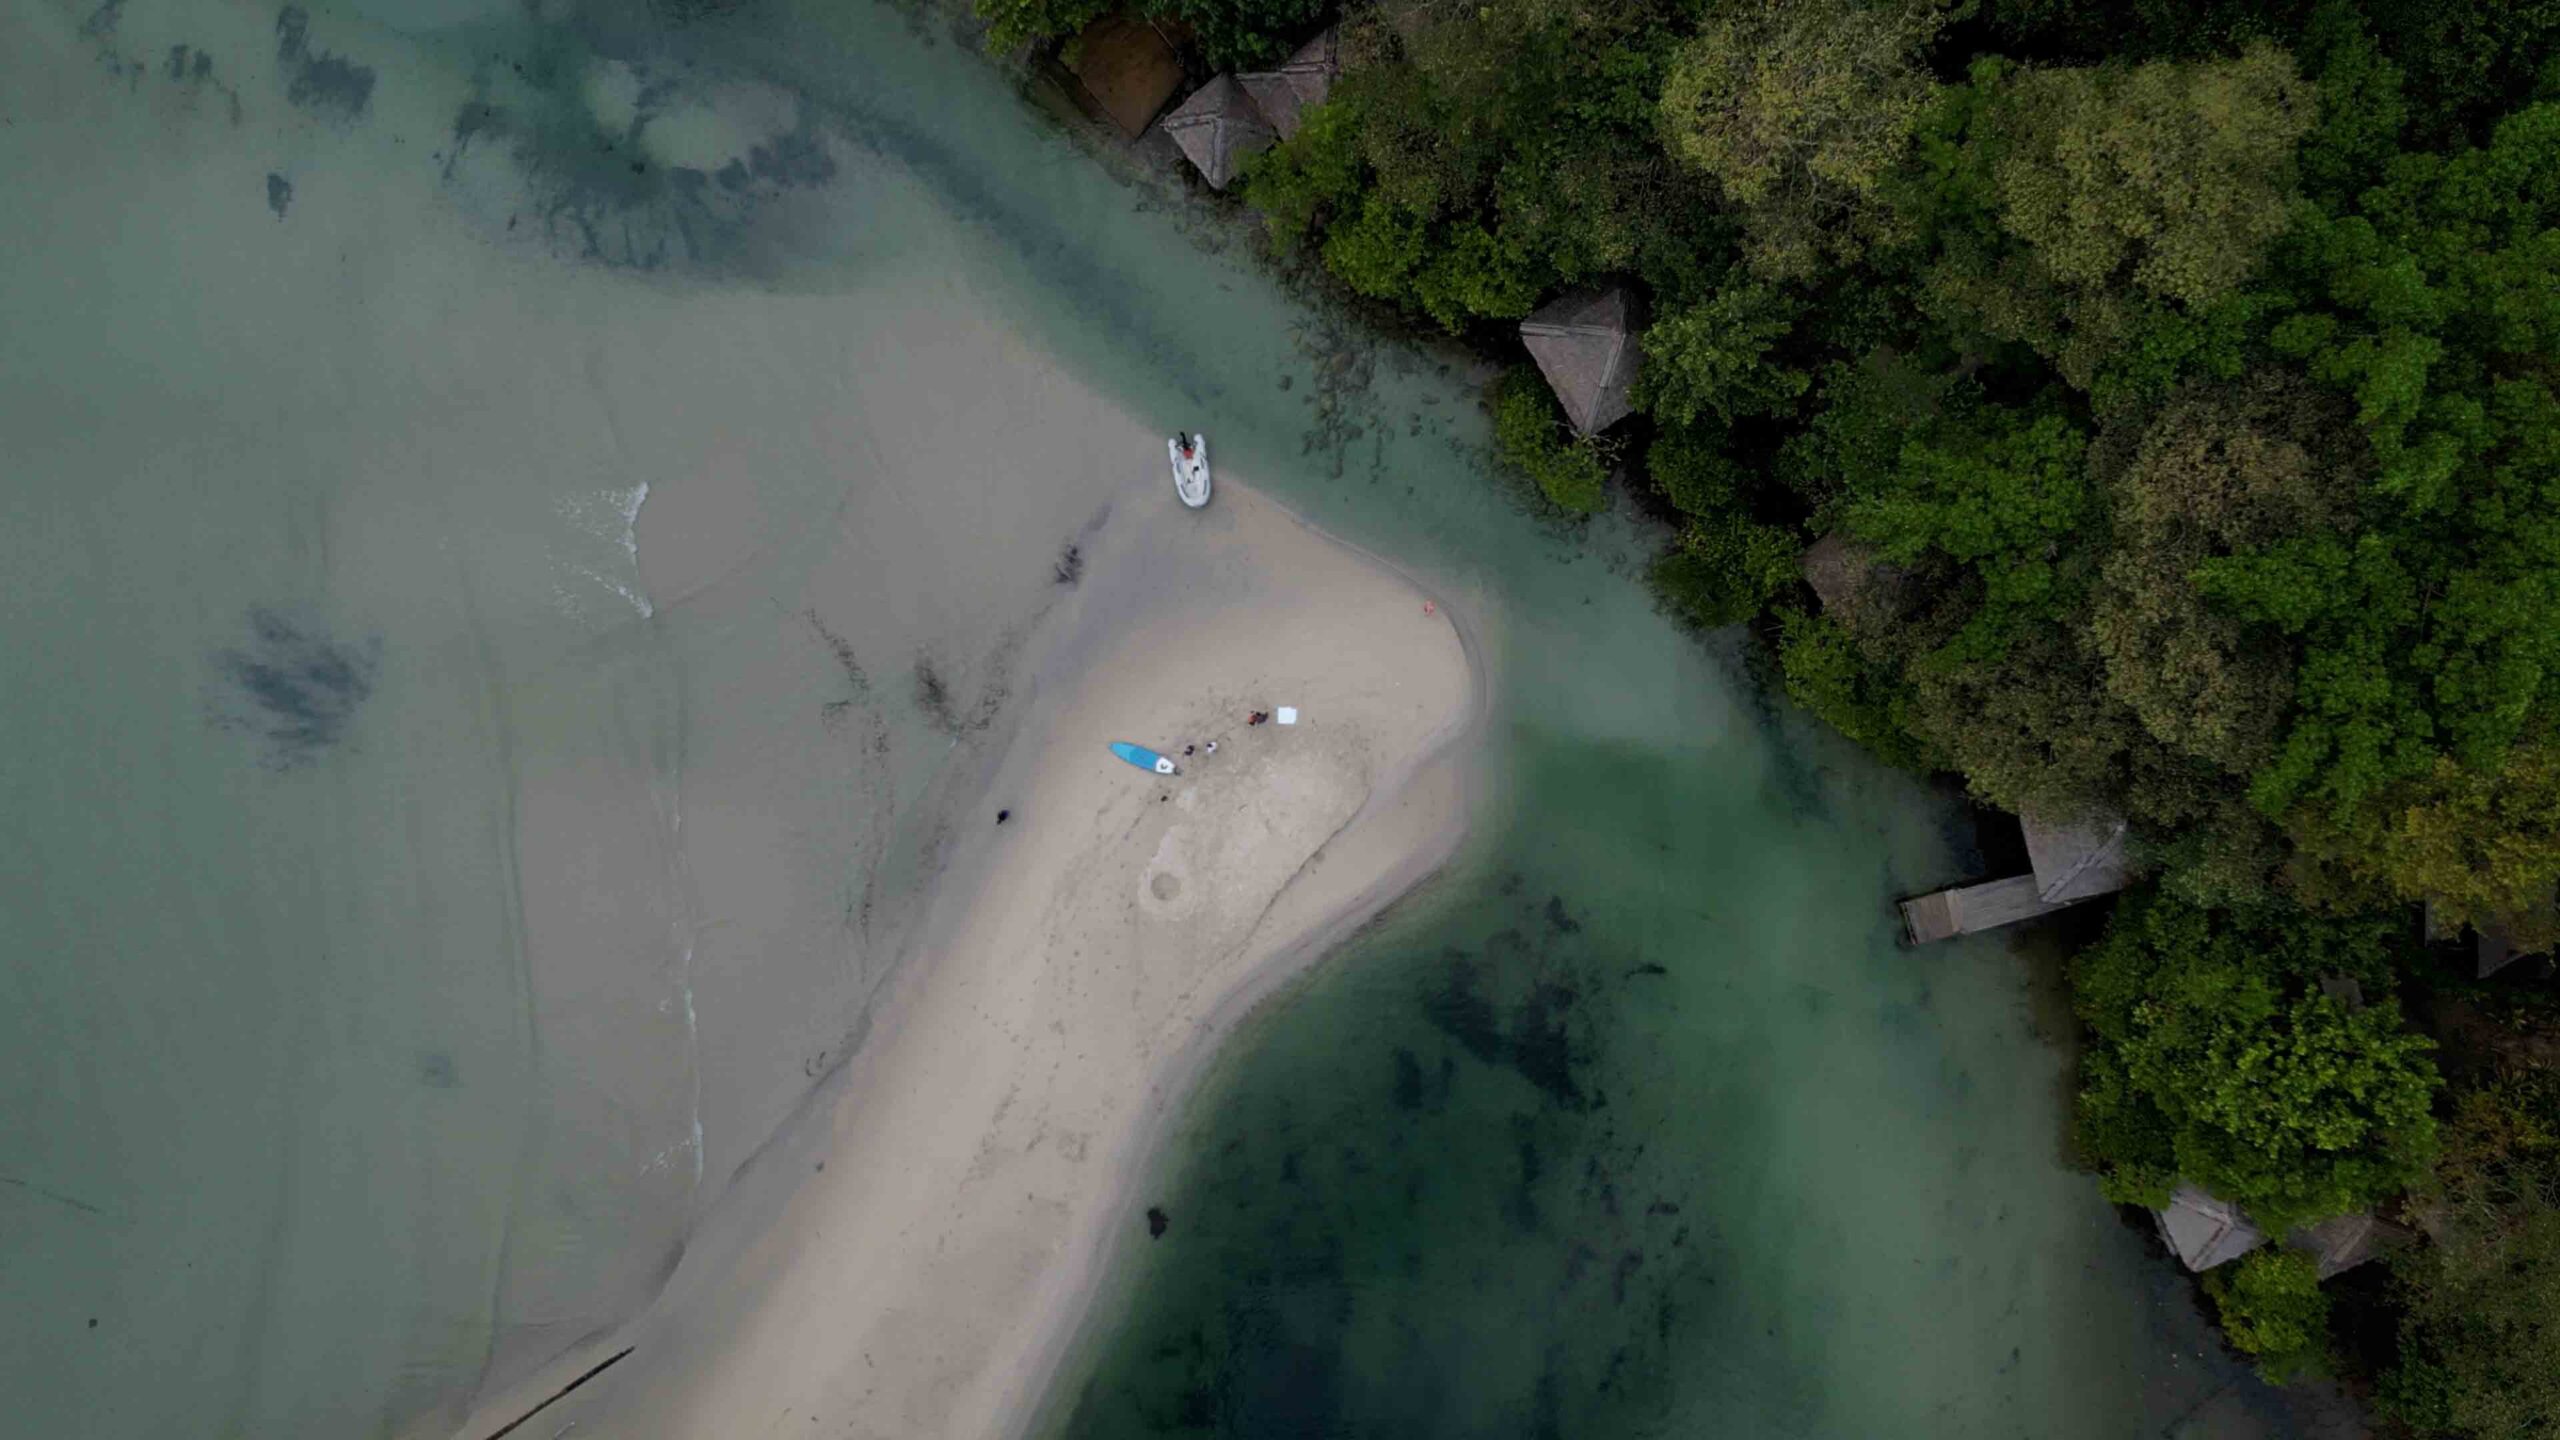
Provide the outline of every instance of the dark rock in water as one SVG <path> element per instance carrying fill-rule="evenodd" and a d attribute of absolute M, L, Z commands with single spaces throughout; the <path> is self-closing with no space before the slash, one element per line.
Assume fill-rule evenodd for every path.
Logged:
<path fill-rule="evenodd" d="M 280 10 L 275 28 L 279 66 L 286 83 L 288 103 L 326 119 L 349 123 L 361 117 L 368 106 L 376 77 L 372 68 L 356 65 L 341 57 L 313 49 L 308 43 L 309 13 L 299 6 L 289 5 Z"/>
<path fill-rule="evenodd" d="M 751 147 L 747 156 L 749 172 L 755 177 L 781 187 L 811 187 L 824 184 L 836 174 L 837 164 L 819 143 L 814 132 L 804 129 L 773 136 L 767 143 Z"/>
<path fill-rule="evenodd" d="M 1560 895 L 1552 895 L 1545 909 L 1545 917 L 1550 927 L 1559 933 L 1570 934 L 1580 932 L 1581 924 L 1571 918 Z"/>
<path fill-rule="evenodd" d="M 459 1082 L 457 1069 L 451 1056 L 440 1052 L 430 1052 L 420 1056 L 418 1069 L 420 1081 L 432 1089 L 457 1089 Z"/>
<path fill-rule="evenodd" d="M 310 763 L 345 738 L 355 716 L 373 690 L 382 646 L 378 636 L 359 643 L 344 642 L 275 611 L 260 608 L 249 611 L 251 641 L 244 648 L 220 650 L 213 658 L 217 682 L 210 708 L 214 724 L 253 735 L 265 744 L 267 767 L 286 771 Z"/>
<path fill-rule="evenodd" d="M 1566 1108 L 1582 1109 L 1587 1103 L 1576 1082 L 1574 1049 L 1568 1019 L 1577 994 L 1570 986 L 1540 983 L 1518 1009 L 1513 1022 L 1511 1042 L 1513 1069 Z"/>
<path fill-rule="evenodd" d="M 1399 1047 L 1394 1052 L 1393 1102 L 1399 1110 L 1415 1110 L 1421 1107 L 1423 1099 L 1423 1078 L 1418 1058 L 1410 1049 Z"/>
<path fill-rule="evenodd" d="M 1161 1238 L 1169 1228 L 1170 1218 L 1166 1211 L 1160 1207 L 1152 1206 L 1145 1212 L 1150 1238 Z"/>
<path fill-rule="evenodd" d="M 1668 974 L 1667 967 L 1658 963 L 1646 962 L 1633 967 L 1625 972 L 1627 977 L 1644 976 L 1663 976 Z"/>
<path fill-rule="evenodd" d="M 82 23 L 80 33 L 83 38 L 95 40 L 110 39 L 116 35 L 120 21 L 124 0 L 104 0 Z"/>
<path fill-rule="evenodd" d="M 280 219 L 285 217 L 295 189 L 290 181 L 275 172 L 269 172 L 266 177 L 266 189 L 267 203 L 272 212 Z"/>

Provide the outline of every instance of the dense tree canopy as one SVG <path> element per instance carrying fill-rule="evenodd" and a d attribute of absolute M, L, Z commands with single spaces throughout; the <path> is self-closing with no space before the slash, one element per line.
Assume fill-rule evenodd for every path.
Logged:
<path fill-rule="evenodd" d="M 2092 1038 L 2081 1120 L 2084 1148 L 2106 1165 L 2115 1194 L 2155 1205 L 2181 1177 L 2243 1207 L 2274 1232 L 2367 1207 L 2418 1181 L 2435 1155 L 2436 1123 L 2429 1107 L 2437 1081 L 2426 1038 L 2407 1032 L 2392 999 L 2354 1008 L 2319 990 L 2317 978 L 2331 972 L 2371 977 L 2376 989 L 2388 984 L 2392 969 L 2379 925 L 2296 916 L 2281 909 L 2220 912 L 2164 896 L 2128 903 L 2103 941 L 2075 961 L 2074 986 Z"/>
<path fill-rule="evenodd" d="M 2226 1335 L 2235 1347 L 2256 1357 L 2261 1374 L 2279 1383 L 2325 1367 L 2329 1310 L 2328 1298 L 2320 1288 L 2316 1262 L 2308 1255 L 2290 1249 L 2267 1249 L 2252 1253 L 2226 1269 L 2210 1274 L 2204 1283 L 2213 1298 Z"/>
<path fill-rule="evenodd" d="M 1804 278 L 1826 251 L 1836 257 L 1853 255 L 1854 226 L 1897 166 L 1935 90 L 1922 64 L 1922 49 L 1939 28 L 1940 15 L 1927 5 L 1894 11 L 1849 0 L 1786 0 L 1713 13 L 1672 51 L 1659 99 L 1664 143 L 1676 160 L 1714 178 L 1725 201 L 1742 217 L 1751 264 L 1772 278 Z"/>

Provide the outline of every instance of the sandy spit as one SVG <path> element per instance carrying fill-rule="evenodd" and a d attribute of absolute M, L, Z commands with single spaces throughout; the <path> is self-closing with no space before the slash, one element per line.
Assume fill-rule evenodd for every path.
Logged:
<path fill-rule="evenodd" d="M 1027 1429 L 1119 1245 L 1146 1242 L 1145 1168 L 1218 1043 L 1279 986 L 1447 859 L 1464 833 L 1469 787 L 1464 745 L 1482 703 L 1471 647 L 1446 609 L 1410 580 L 1224 476 L 1212 509 L 1183 511 L 1165 486 L 1131 487 L 1084 546 L 1085 577 L 1033 640 L 1035 681 L 1018 727 L 943 861 L 912 961 L 902 965 L 867 1040 L 814 1109 L 770 1146 L 693 1239 L 681 1269 L 650 1312 L 482 1406 L 464 1434 L 482 1436 L 558 1381 L 627 1346 L 632 1355 L 516 1433 L 634 1436 L 1015 1436 Z M 1123 765 L 1104 746 L 1122 738 L 1175 754 L 1184 773 L 1164 780 Z M 1248 712 L 1296 705 L 1300 724 L 1248 726 Z"/>

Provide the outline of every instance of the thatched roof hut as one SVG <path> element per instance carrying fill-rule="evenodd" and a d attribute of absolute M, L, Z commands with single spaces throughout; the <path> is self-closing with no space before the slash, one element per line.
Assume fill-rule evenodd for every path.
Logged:
<path fill-rule="evenodd" d="M 1520 325 L 1523 341 L 1578 433 L 1597 434 L 1631 411 L 1630 390 L 1640 368 L 1640 352 L 1635 336 L 1634 302 L 1624 286 L 1572 292 L 1536 310 Z"/>
<path fill-rule="evenodd" d="M 2486 979 L 2518 960 L 2550 949 L 2541 939 L 2560 931 L 2560 895 L 2541 905 L 2529 907 L 2521 914 L 2481 919 L 2470 925 L 2476 978 Z M 2463 928 L 2431 896 L 2421 900 L 2423 939 L 2430 945 L 2453 941 Z"/>
<path fill-rule="evenodd" d="M 2131 869 L 2125 850 L 2127 827 L 2122 818 L 2107 816 L 2064 824 L 2022 815 L 2020 822 L 2030 857 L 2031 873 L 1945 890 L 1900 902 L 1906 936 L 1913 944 L 1924 944 L 2015 923 L 2121 890 L 2131 881 Z"/>
<path fill-rule="evenodd" d="M 1272 144 L 1277 135 L 1248 94 L 1231 75 L 1220 75 L 1198 90 L 1163 120 L 1162 127 L 1213 188 L 1221 190 L 1232 180 L 1245 159 Z"/>
<path fill-rule="evenodd" d="M 2189 1184 L 2177 1186 L 2167 1206 L 2155 1212 L 2159 1233 L 2166 1244 L 2191 1271 L 2201 1272 L 2238 1258 L 2266 1242 L 2266 1238 L 2238 1208 Z"/>
<path fill-rule="evenodd" d="M 2324 1280 L 2376 1258 L 2390 1250 L 2413 1240 L 2413 1233 L 2367 1212 L 2338 1217 L 2299 1228 L 2286 1239 L 2287 1247 L 2313 1256 L 2319 1278 Z"/>
<path fill-rule="evenodd" d="M 2539 941 L 2560 928 L 2560 900 L 2547 900 L 2517 915 L 2476 924 L 2476 977 L 2485 979 L 2516 960 L 2550 949 Z"/>
<path fill-rule="evenodd" d="M 1302 123 L 1302 111 L 1323 103 L 1341 70 L 1339 32 L 1331 26 L 1306 43 L 1274 70 L 1238 73 L 1237 80 L 1281 139 L 1293 137 Z"/>
<path fill-rule="evenodd" d="M 1896 609 L 1910 576 L 1902 567 L 1882 559 L 1876 548 L 1835 531 L 1816 540 L 1800 557 L 1799 570 L 1821 604 L 1823 612 L 1852 625 L 1863 612 L 1872 608 Z"/>
<path fill-rule="evenodd" d="M 2020 821 L 2041 900 L 2057 906 L 2121 891 L 2130 883 L 2131 871 L 2125 850 L 2128 828 L 2121 816 L 2098 816 L 2069 823 L 2057 823 L 2022 814 Z"/>
<path fill-rule="evenodd" d="M 1124 13 L 1101 17 L 1081 32 L 1069 49 L 1076 59 L 1067 70 L 1085 108 L 1105 118 L 1132 140 L 1141 135 L 1181 85 L 1184 71 L 1173 48 L 1151 23 Z"/>

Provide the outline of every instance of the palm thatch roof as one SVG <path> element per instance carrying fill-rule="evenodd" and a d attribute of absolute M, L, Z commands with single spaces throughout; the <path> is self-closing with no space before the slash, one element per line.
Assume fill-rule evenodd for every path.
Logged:
<path fill-rule="evenodd" d="M 2111 815 L 2065 823 L 2020 816 L 2033 873 L 1959 887 L 1902 901 L 1900 907 L 1907 937 L 1916 945 L 2013 924 L 2124 889 L 2132 875 L 2125 848 L 2127 825 Z M 1813 558 L 1809 552 L 1806 560 L 1810 580 Z"/>
<path fill-rule="evenodd" d="M 1603 289 L 1572 292 L 1535 311 L 1521 325 L 1522 339 L 1578 433 L 1597 434 L 1630 412 L 1630 390 L 1640 367 L 1640 352 L 1634 336 L 1634 304 L 1625 286 L 1613 286 Z"/>
<path fill-rule="evenodd" d="M 2470 925 L 2476 979 L 2487 979 L 2521 958 L 2551 950 L 2543 938 L 2560 931 L 2560 895 L 2538 905 L 2529 905 L 2520 913 L 2476 919 Z M 2430 946 L 2458 939 L 2464 927 L 2435 897 L 2423 897 L 2421 903 L 2423 938 Z"/>
<path fill-rule="evenodd" d="M 1323 103 L 1341 69 L 1338 29 L 1329 27 L 1305 44 L 1274 70 L 1239 73 L 1237 79 L 1282 140 L 1294 136 L 1302 121 L 1302 111 Z"/>
<path fill-rule="evenodd" d="M 2414 1239 L 2413 1233 L 2367 1212 L 2337 1217 L 2297 1229 L 2286 1240 L 2287 1247 L 2313 1256 L 2319 1278 L 2324 1280 L 2362 1264 Z"/>
<path fill-rule="evenodd" d="M 1231 75 L 1220 75 L 1196 92 L 1162 121 L 1162 127 L 1215 190 L 1225 188 L 1246 158 L 1273 143 L 1276 134 L 1251 97 Z"/>
<path fill-rule="evenodd" d="M 2049 904 L 2060 905 L 2121 891 L 2131 880 L 2130 863 L 2125 851 L 2127 824 L 2121 817 L 2101 816 L 2062 823 L 2023 814 L 2020 819 L 2040 897 Z"/>
<path fill-rule="evenodd" d="M 2265 1237 L 2238 1208 L 2189 1184 L 2177 1186 L 2167 1206 L 2155 1212 L 2160 1236 L 2190 1271 L 2202 1272 L 2242 1256 L 2265 1242 Z"/>
<path fill-rule="evenodd" d="M 1084 29 L 1069 48 L 1075 58 L 1068 70 L 1087 108 L 1102 115 L 1132 140 L 1140 136 L 1180 86 L 1184 76 L 1178 56 L 1154 26 L 1127 13 L 1103 16 Z"/>
<path fill-rule="evenodd" d="M 1824 612 L 1853 625 L 1861 612 L 1870 607 L 1896 608 L 1910 574 L 1901 567 L 1882 559 L 1875 548 L 1835 531 L 1816 540 L 1800 557 L 1799 569 L 1820 602 Z"/>
<path fill-rule="evenodd" d="M 2530 906 L 2521 914 L 2476 923 L 2476 977 L 2485 979 L 2517 960 L 2549 949 L 2533 938 L 2547 935 L 2560 925 L 2555 923 L 2555 908 L 2560 908 L 2560 902 L 2546 901 L 2540 905 Z"/>

